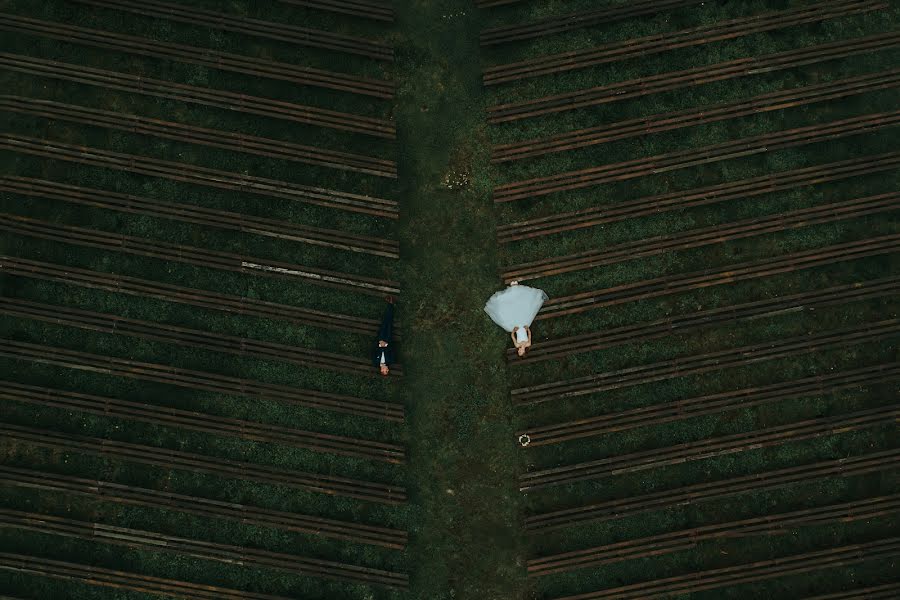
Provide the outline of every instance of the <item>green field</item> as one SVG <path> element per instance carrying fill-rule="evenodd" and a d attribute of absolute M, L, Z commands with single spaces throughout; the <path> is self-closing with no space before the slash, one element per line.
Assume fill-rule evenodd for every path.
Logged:
<path fill-rule="evenodd" d="M 102 581 L 103 569 L 222 589 L 171 592 L 178 598 L 478 600 L 584 598 L 810 598 L 847 591 L 845 598 L 891 598 L 898 583 L 898 242 L 900 42 L 779 68 L 752 65 L 715 80 L 654 91 L 646 78 L 857 40 L 898 31 L 900 2 L 700 1 L 492 46 L 478 43 L 482 31 L 630 4 L 617 0 L 523 0 L 480 10 L 473 0 L 394 0 L 392 23 L 335 12 L 304 0 L 182 0 L 177 5 L 370 40 L 393 47 L 393 61 L 121 10 L 131 1 L 3 0 L 0 293 L 0 408 L 0 596 L 22 600 L 159 598 L 161 591 Z M 27 31 L 12 15 L 219 52 L 396 84 L 393 98 L 381 98 L 179 59 L 167 59 Z M 396 139 L 215 106 L 10 66 L 10 58 L 101 70 L 342 113 L 396 126 Z M 861 5 L 857 11 L 675 48 L 664 48 L 498 85 L 483 85 L 484 70 L 565 52 L 575 58 L 600 45 L 613 55 L 649 35 L 664 41 L 750 16 L 821 6 Z M 34 99 L 185 125 L 397 163 L 398 178 L 247 150 L 249 141 L 209 144 L 47 114 Z M 546 290 L 552 299 L 533 326 L 535 344 L 527 361 L 504 355 L 510 339 L 481 310 L 486 299 L 513 277 Z M 490 124 L 497 107 L 633 81 L 638 92 L 536 116 Z M 396 285 L 402 375 L 379 378 L 365 364 L 389 287 Z M 23 181 L 78 185 L 86 198 L 125 193 L 174 210 L 166 216 L 11 188 Z M 273 234 L 278 227 L 399 242 L 399 258 L 342 249 Z M 87 272 L 235 299 L 239 309 L 77 281 Z M 395 548 L 288 525 L 292 517 L 391 530 Z M 330 191 L 397 202 L 398 220 L 307 200 Z M 560 219 L 575 210 L 597 221 L 508 242 L 501 232 L 522 221 Z M 497 164 L 497 146 L 567 135 L 575 147 Z M 815 90 L 869 75 L 888 82 L 761 109 L 765 95 Z M 118 488 L 218 502 L 216 513 L 118 498 Z M 146 448 L 117 453 L 124 443 L 189 454 L 205 464 L 236 465 L 230 474 L 193 463 L 151 465 Z M 850 559 L 779 572 L 793 557 L 853 546 Z M 128 237 L 105 246 L 63 240 L 57 225 Z M 796 257 L 879 240 L 882 246 L 806 265 Z M 224 347 L 172 343 L 174 327 L 225 338 Z M 270 475 L 351 480 L 339 491 L 266 479 Z M 776 519 L 795 510 L 829 516 L 748 530 L 738 521 Z M 23 556 L 36 563 L 80 565 L 96 579 L 23 567 Z M 751 139 L 806 127 L 819 137 L 780 145 Z M 93 409 L 49 404 L 52 391 L 97 397 Z M 594 548 L 583 561 L 542 574 L 539 561 Z M 666 589 L 667 577 L 699 582 L 719 568 L 729 575 L 705 588 Z M 372 460 L 360 449 L 378 443 L 404 449 L 403 461 Z M 74 149 L 71 161 L 24 148 L 24 138 Z M 247 220 L 229 228 L 190 220 L 193 209 Z M 209 416 L 243 421 L 224 434 L 189 426 Z M 183 258 L 190 251 L 230 253 L 224 269 Z M 284 440 L 301 435 L 343 439 L 343 451 Z M 291 314 L 318 310 L 337 317 L 281 318 L 245 308 L 265 305 Z M 610 164 L 617 172 L 571 189 L 534 192 L 543 184 L 584 182 Z M 240 184 L 184 179 L 196 167 L 219 171 Z M 753 100 L 758 107 L 713 121 L 715 107 Z M 403 497 L 397 503 L 353 496 L 368 485 Z M 292 274 L 266 276 L 245 263 L 292 265 Z M 679 110 L 703 121 L 652 131 Z M 136 240 L 181 250 L 168 255 L 134 252 Z M 65 276 L 27 274 L 22 259 L 54 267 Z M 824 474 L 779 479 L 781 472 L 827 465 Z M 361 582 L 359 567 L 401 583 Z M 278 512 L 268 524 L 241 515 L 242 510 Z M 95 161 L 102 150 L 128 156 L 115 166 Z M 849 201 L 877 196 L 878 207 L 851 211 Z M 169 174 L 146 169 L 148 159 L 177 164 Z M 169 374 L 168 384 L 134 363 L 149 363 Z M 590 135 L 630 131 L 611 141 L 583 142 Z M 103 399 L 140 404 L 119 415 Z M 665 167 L 663 154 L 700 153 Z M 354 414 L 353 399 L 385 410 Z M 334 357 L 331 368 L 308 360 L 321 352 Z M 245 177 L 273 179 L 277 185 L 255 188 Z M 651 159 L 633 175 L 620 174 L 638 159 Z M 15 307 L 45 305 L 42 319 Z M 517 185 L 524 197 L 495 203 Z M 815 294 L 835 288 L 836 300 L 817 301 Z M 556 528 L 539 522 L 565 510 Z M 853 131 L 853 119 L 869 115 L 869 125 Z M 730 196 L 716 190 L 750 181 Z M 724 143 L 745 140 L 730 156 Z M 403 407 L 403 422 L 384 416 Z M 27 403 L 19 390 L 39 389 Z M 827 129 L 847 121 L 847 134 Z"/>

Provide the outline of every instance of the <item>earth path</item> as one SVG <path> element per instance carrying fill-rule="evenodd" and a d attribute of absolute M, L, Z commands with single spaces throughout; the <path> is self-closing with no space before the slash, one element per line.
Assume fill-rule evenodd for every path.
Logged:
<path fill-rule="evenodd" d="M 405 393 L 409 415 L 410 533 L 409 561 L 412 597 L 423 600 L 476 599 L 501 600 L 524 597 L 524 542 L 521 532 L 513 424 L 503 354 L 506 338 L 481 312 L 484 302 L 499 285 L 490 186 L 487 180 L 489 143 L 486 137 L 478 54 L 478 12 L 470 0 L 400 0 L 396 4 L 398 90 L 396 119 L 400 152 L 402 286 L 404 294 L 398 313 L 404 324 Z"/>

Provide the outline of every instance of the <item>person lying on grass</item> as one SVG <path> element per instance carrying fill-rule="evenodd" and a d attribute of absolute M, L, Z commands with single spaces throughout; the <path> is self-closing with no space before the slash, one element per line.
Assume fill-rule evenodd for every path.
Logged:
<path fill-rule="evenodd" d="M 386 298 L 388 304 L 385 311 L 372 352 L 372 358 L 373 366 L 379 371 L 382 376 L 388 376 L 390 372 L 390 366 L 396 362 L 396 350 L 393 340 L 394 298 L 390 296 Z"/>
<path fill-rule="evenodd" d="M 524 357 L 532 343 L 531 324 L 542 306 L 550 297 L 542 290 L 520 284 L 516 281 L 512 281 L 508 288 L 492 295 L 484 307 L 485 311 L 495 323 L 510 333 L 515 348 L 519 357 Z"/>

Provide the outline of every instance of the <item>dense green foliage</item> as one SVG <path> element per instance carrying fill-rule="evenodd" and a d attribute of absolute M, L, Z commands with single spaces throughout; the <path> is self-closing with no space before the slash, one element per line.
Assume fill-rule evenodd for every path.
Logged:
<path fill-rule="evenodd" d="M 511 368 L 512 388 L 566 379 L 834 329 L 896 316 L 896 296 L 717 326 Z M 887 383 L 823 396 L 817 395 L 522 450 L 519 472 L 566 465 L 760 429 L 897 402 L 897 384 Z M 898 171 L 893 171 L 638 218 L 502 245 L 501 264 L 512 265 L 719 225 L 898 189 Z M 895 30 L 900 8 L 894 2 L 888 9 L 713 43 L 488 88 L 486 105 L 521 101 L 750 56 L 759 56 Z M 662 490 L 896 447 L 896 426 L 840 434 L 660 468 L 526 492 L 526 514 L 536 514 Z M 528 538 L 532 558 L 678 530 L 897 492 L 895 475 L 891 471 L 855 478 L 826 480 L 566 528 Z M 896 129 L 886 130 L 694 167 L 499 205 L 500 222 L 508 223 L 591 207 L 615 207 L 622 201 L 681 191 L 896 150 Z M 490 132 L 493 143 L 508 143 L 745 99 L 772 92 L 888 70 L 897 64 L 897 51 L 883 52 L 743 77 L 492 126 Z M 627 139 L 500 165 L 494 170 L 495 183 L 502 184 L 693 148 L 860 115 L 895 110 L 899 94 L 892 89 Z M 521 408 L 520 430 L 683 399 L 897 360 L 896 340 L 886 340 L 635 386 Z M 784 535 L 705 542 L 690 551 L 582 569 L 532 580 L 540 597 L 558 597 L 884 537 L 896 531 L 896 519 L 888 517 L 871 521 L 801 528 Z M 551 297 L 602 289 L 670 274 L 688 273 L 897 232 L 895 211 L 656 255 L 528 281 L 547 290 Z M 882 277 L 896 272 L 896 254 L 874 257 L 618 305 L 537 323 L 535 339 L 552 339 Z M 483 57 L 487 66 L 689 28 L 805 4 L 801 2 L 707 2 L 688 8 L 498 47 Z M 748 586 L 736 586 L 691 595 L 698 598 L 802 597 L 812 592 L 855 587 L 889 576 L 873 564 Z M 494 26 L 561 14 L 577 9 L 575 2 L 521 4 L 500 13 Z"/>
<path fill-rule="evenodd" d="M 185 4 L 386 41 L 396 48 L 392 65 L 59 0 L 4 0 L 5 12 L 398 82 L 393 102 L 3 32 L 3 51 L 394 120 L 399 139 L 391 141 L 11 72 L 0 73 L 4 93 L 52 100 L 398 160 L 399 181 L 12 113 L 1 113 L 4 132 L 399 200 L 399 223 L 253 194 L 240 193 L 2 151 L 1 172 L 401 240 L 400 261 L 1 192 L 0 212 L 139 237 L 399 281 L 404 379 L 350 375 L 15 318 L 0 317 L 3 338 L 404 404 L 408 421 L 403 425 L 0 357 L 2 379 L 407 446 L 408 464 L 399 466 L 5 401 L 2 422 L 194 452 L 208 456 L 406 486 L 410 502 L 394 507 L 183 471 L 172 471 L 0 440 L 1 461 L 6 464 L 410 531 L 410 546 L 402 552 L 156 509 L 121 506 L 79 497 L 0 485 L 0 506 L 409 573 L 410 592 L 351 584 L 12 529 L 0 529 L 1 550 L 294 598 L 366 600 L 488 600 L 552 598 L 897 535 L 896 517 L 804 527 L 783 534 L 703 542 L 691 550 L 534 579 L 526 579 L 526 559 L 688 528 L 899 492 L 895 471 L 829 479 L 527 536 L 521 525 L 527 515 L 897 447 L 895 424 L 521 494 L 516 478 L 526 472 L 896 403 L 897 383 L 885 383 L 524 450 L 515 443 L 515 432 L 544 425 L 898 359 L 895 339 L 645 384 L 527 408 L 511 406 L 507 390 L 897 317 L 896 296 L 755 319 L 543 362 L 506 366 L 502 353 L 509 340 L 482 313 L 483 302 L 500 285 L 497 268 L 898 189 L 899 170 L 609 224 L 496 247 L 494 225 L 896 150 L 896 128 L 500 205 L 490 202 L 493 186 L 898 108 L 898 88 L 639 137 L 492 167 L 490 145 L 551 135 L 896 68 L 900 51 L 887 51 L 750 76 L 496 126 L 485 125 L 486 107 L 651 75 L 895 30 L 900 19 L 897 0 L 882 10 L 488 88 L 481 86 L 481 68 L 807 4 L 799 0 L 716 2 L 494 48 L 478 48 L 479 30 L 620 3 L 616 0 L 531 0 L 480 12 L 471 0 L 396 0 L 397 22 L 381 24 L 277 2 L 184 0 Z M 256 277 L 3 234 L 0 253 L 377 320 L 384 306 L 379 298 L 278 278 Z M 1 295 L 355 356 L 366 356 L 370 337 L 2 274 Z M 679 251 L 534 280 L 553 297 L 899 232 L 895 211 Z M 535 324 L 535 342 L 897 274 L 896 253 L 593 310 Z M 879 563 L 697 593 L 696 599 L 795 598 L 891 580 L 897 573 Z M 146 595 L 0 571 L 0 592 L 27 599 L 142 600 Z"/>

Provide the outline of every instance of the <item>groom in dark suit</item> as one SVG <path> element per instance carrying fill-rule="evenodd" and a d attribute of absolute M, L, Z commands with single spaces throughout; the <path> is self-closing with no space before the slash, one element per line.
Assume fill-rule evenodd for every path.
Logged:
<path fill-rule="evenodd" d="M 396 349 L 393 340 L 393 331 L 394 301 L 392 296 L 387 298 L 388 305 L 385 311 L 376 341 L 373 347 L 372 356 L 373 366 L 378 369 L 382 376 L 387 376 L 390 371 L 390 366 L 396 362 Z"/>

